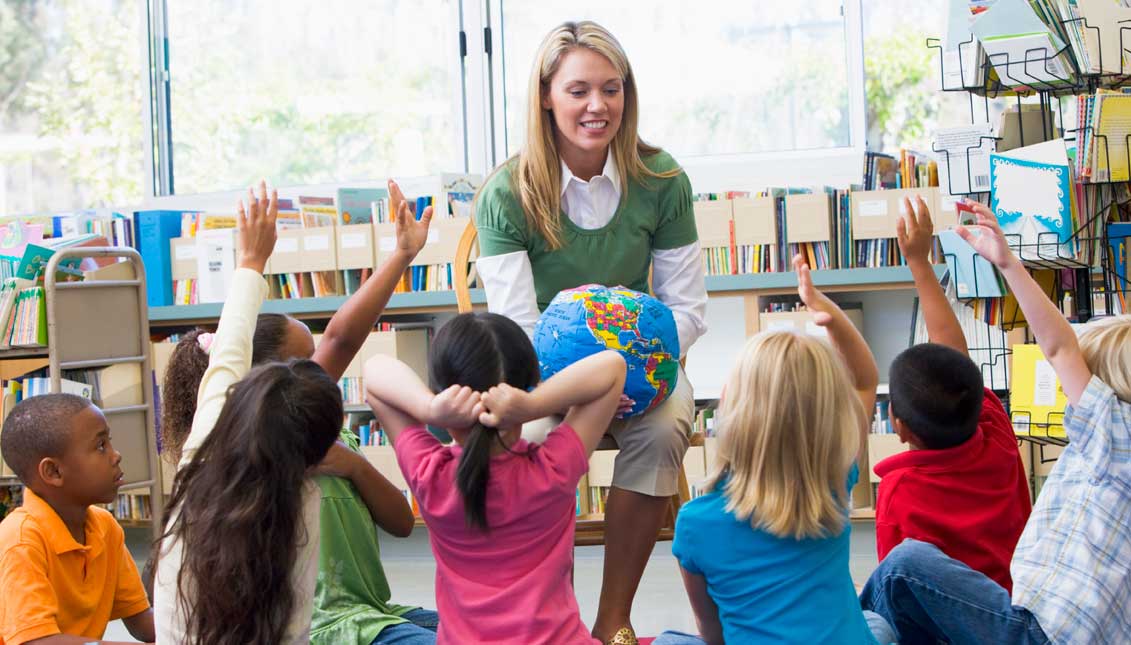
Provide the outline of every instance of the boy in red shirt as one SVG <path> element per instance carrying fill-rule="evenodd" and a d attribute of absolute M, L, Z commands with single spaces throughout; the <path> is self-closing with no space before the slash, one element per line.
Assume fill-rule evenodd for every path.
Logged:
<path fill-rule="evenodd" d="M 1031 511 L 1029 490 L 1012 425 L 1000 400 L 983 385 L 981 371 L 969 358 L 964 333 L 928 261 L 934 227 L 924 201 L 917 197 L 917 209 L 904 199 L 905 214 L 898 224 L 898 244 L 913 275 L 930 342 L 907 349 L 894 359 L 890 371 L 890 415 L 895 431 L 910 450 L 876 463 L 873 471 L 881 477 L 876 504 L 877 547 L 880 560 L 906 537 L 934 544 L 946 554 L 987 575 L 1008 590 L 1012 588 L 1009 570 L 1012 554 Z"/>

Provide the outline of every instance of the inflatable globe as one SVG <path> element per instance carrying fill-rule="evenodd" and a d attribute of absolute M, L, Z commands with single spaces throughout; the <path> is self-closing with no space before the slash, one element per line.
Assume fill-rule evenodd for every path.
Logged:
<path fill-rule="evenodd" d="M 547 379 L 566 367 L 590 355 L 609 349 L 618 351 L 626 360 L 627 372 L 624 393 L 636 403 L 625 416 L 636 416 L 652 410 L 666 400 L 675 389 L 679 375 L 679 340 L 673 315 L 669 308 L 654 297 L 622 287 L 611 288 L 600 285 L 585 285 L 572 289 L 563 290 L 555 296 L 536 324 L 533 341 L 538 357 L 542 379 Z"/>

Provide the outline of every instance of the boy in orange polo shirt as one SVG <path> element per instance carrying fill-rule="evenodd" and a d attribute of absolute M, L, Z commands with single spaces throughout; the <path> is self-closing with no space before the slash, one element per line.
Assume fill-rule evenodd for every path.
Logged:
<path fill-rule="evenodd" d="M 81 645 L 101 638 L 109 621 L 121 618 L 132 636 L 147 643 L 155 640 L 153 616 L 133 559 L 125 547 L 123 530 L 107 511 L 94 505 L 114 502 L 122 479 L 121 456 L 112 446 L 107 422 L 99 409 L 83 398 L 67 394 L 52 394 L 25 399 L 10 412 L 0 435 L 0 453 L 25 485 L 24 503 L 0 523 L 0 645 Z"/>

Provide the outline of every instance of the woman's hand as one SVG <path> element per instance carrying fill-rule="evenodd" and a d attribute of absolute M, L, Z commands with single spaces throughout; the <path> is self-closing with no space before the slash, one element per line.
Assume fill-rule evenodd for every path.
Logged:
<path fill-rule="evenodd" d="M 249 188 L 247 209 L 241 200 L 238 205 L 237 226 L 238 234 L 238 248 L 237 259 L 239 267 L 251 269 L 261 274 L 273 250 L 277 238 L 276 221 L 278 212 L 277 203 L 277 191 L 273 189 L 268 199 L 265 181 L 261 181 L 259 198 L 255 194 L 253 188 Z"/>
<path fill-rule="evenodd" d="M 434 396 L 429 405 L 427 420 L 428 424 L 449 429 L 465 429 L 473 425 L 480 416 L 484 409 L 479 393 L 466 386 L 452 385 Z"/>
<path fill-rule="evenodd" d="M 421 215 L 419 220 L 415 219 L 399 186 L 395 181 L 389 179 L 388 188 L 390 199 L 390 208 L 395 224 L 397 251 L 407 254 L 409 260 L 417 255 L 427 242 L 430 221 L 434 212 L 433 206 L 428 206 Z"/>

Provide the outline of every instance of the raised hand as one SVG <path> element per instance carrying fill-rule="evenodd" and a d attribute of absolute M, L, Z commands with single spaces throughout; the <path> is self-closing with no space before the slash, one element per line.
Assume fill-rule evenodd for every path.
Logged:
<path fill-rule="evenodd" d="M 986 205 L 966 199 L 965 203 L 972 207 L 977 223 L 969 226 L 959 225 L 955 230 L 959 236 L 967 242 L 983 257 L 991 262 L 999 269 L 1004 269 L 1019 261 L 1011 249 L 997 220 L 993 213 Z"/>
<path fill-rule="evenodd" d="M 835 303 L 813 285 L 809 267 L 803 255 L 799 254 L 794 256 L 792 263 L 798 279 L 798 295 L 809 311 L 813 313 L 815 323 L 821 326 L 826 326 L 832 322 L 833 318 L 832 312 L 838 308 Z"/>
<path fill-rule="evenodd" d="M 277 238 L 276 221 L 278 212 L 277 201 L 277 191 L 272 188 L 269 199 L 265 181 L 260 181 L 258 198 L 253 188 L 249 188 L 247 208 L 241 200 L 238 204 L 237 226 L 238 236 L 237 260 L 239 268 L 249 268 L 261 274 L 273 250 Z"/>
<path fill-rule="evenodd" d="M 499 428 L 523 423 L 529 420 L 529 414 L 524 410 L 529 393 L 504 383 L 500 384 L 491 388 L 481 396 L 483 410 L 478 417 L 479 422 L 486 426 Z"/>
<path fill-rule="evenodd" d="M 395 181 L 389 179 L 388 186 L 390 198 L 390 207 L 394 218 L 397 246 L 398 251 L 406 252 L 411 257 L 415 257 L 423 247 L 427 241 L 429 225 L 433 215 L 434 210 L 432 206 L 428 206 L 421 215 L 419 220 L 415 219 L 399 186 Z"/>
<path fill-rule="evenodd" d="M 464 429 L 473 425 L 479 418 L 484 409 L 480 394 L 466 386 L 452 385 L 434 396 L 429 404 L 427 419 L 429 424 L 450 429 Z"/>
<path fill-rule="evenodd" d="M 897 239 L 900 250 L 909 263 L 916 261 L 927 262 L 931 251 L 934 232 L 934 227 L 929 210 L 921 196 L 915 195 L 916 203 L 914 209 L 908 197 L 903 198 L 904 213 L 897 223 Z"/>

